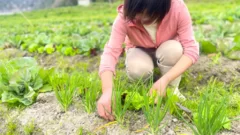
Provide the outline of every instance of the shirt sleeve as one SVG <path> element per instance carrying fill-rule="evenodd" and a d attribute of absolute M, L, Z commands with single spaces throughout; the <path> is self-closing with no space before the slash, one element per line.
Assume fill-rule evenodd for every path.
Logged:
<path fill-rule="evenodd" d="M 115 69 L 115 67 L 118 61 L 119 57 L 123 50 L 122 45 L 124 43 L 127 32 L 126 23 L 125 18 L 124 18 L 122 13 L 118 13 L 118 14 L 113 24 L 110 38 L 107 44 L 105 45 L 103 53 L 101 56 L 101 58 L 99 70 L 99 77 L 103 72 L 108 71 L 112 71 L 114 75 L 116 74 Z"/>
<path fill-rule="evenodd" d="M 177 26 L 178 26 L 177 32 L 179 40 L 183 47 L 183 54 L 188 57 L 192 60 L 193 64 L 198 60 L 199 56 L 199 45 L 196 41 L 195 39 L 193 30 L 191 17 L 187 7 L 184 3 L 183 1 L 178 11 L 178 17 L 177 22 L 178 22 Z"/>

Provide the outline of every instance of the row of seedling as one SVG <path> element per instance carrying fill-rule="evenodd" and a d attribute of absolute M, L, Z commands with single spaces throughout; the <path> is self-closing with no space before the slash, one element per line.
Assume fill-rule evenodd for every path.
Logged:
<path fill-rule="evenodd" d="M 73 98 L 81 97 L 86 112 L 90 113 L 95 111 L 96 107 L 96 101 L 100 93 L 100 82 L 97 78 L 97 74 L 92 74 L 81 72 L 82 73 L 77 72 L 71 73 L 67 73 L 63 71 L 64 72 L 55 72 L 55 73 L 51 75 L 50 80 L 52 86 L 55 93 L 57 99 L 64 110 L 65 111 L 67 111 L 70 106 L 73 102 Z"/>
<path fill-rule="evenodd" d="M 173 93 L 171 89 L 167 90 L 167 97 L 159 97 L 155 92 L 150 96 L 148 92 L 149 88 L 152 84 L 147 85 L 139 81 L 137 83 L 129 84 L 126 78 L 120 78 L 115 79 L 115 80 L 112 98 L 112 113 L 117 123 L 124 126 L 126 119 L 125 117 L 128 110 L 135 109 L 142 110 L 149 127 L 146 131 L 152 134 L 160 134 L 162 129 L 168 123 L 162 123 L 168 111 L 169 112 L 175 115 L 189 126 L 192 130 L 195 135 L 214 135 L 218 133 L 222 128 L 229 125 L 231 121 L 228 117 L 227 111 L 228 103 L 228 95 L 223 95 L 220 102 L 215 101 L 214 95 L 217 91 L 216 80 L 211 80 L 201 95 L 197 111 L 193 113 L 193 118 L 188 117 L 192 123 L 182 115 L 182 110 L 176 105 L 178 101 L 176 96 Z M 96 111 L 96 102 L 100 95 L 101 88 L 99 80 L 97 74 L 81 73 L 76 72 L 71 74 L 64 72 L 57 72 L 50 77 L 52 86 L 58 100 L 65 111 L 69 108 L 73 101 L 74 97 L 81 97 L 84 107 L 86 112 L 91 113 Z M 132 91 L 125 91 L 130 88 Z"/>

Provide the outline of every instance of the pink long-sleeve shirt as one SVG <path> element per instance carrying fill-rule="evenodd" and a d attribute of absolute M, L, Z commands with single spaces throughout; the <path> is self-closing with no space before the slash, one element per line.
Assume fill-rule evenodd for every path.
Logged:
<path fill-rule="evenodd" d="M 134 22 L 129 21 L 124 18 L 123 9 L 123 5 L 118 6 L 118 14 L 113 24 L 110 38 L 107 44 L 105 45 L 103 55 L 102 53 L 101 60 L 99 70 L 99 75 L 106 71 L 111 71 L 115 74 L 115 67 L 118 61 L 118 59 L 121 54 L 123 50 L 123 43 L 127 44 L 126 45 L 126 50 L 130 48 L 138 47 L 151 48 L 157 48 L 164 42 L 168 40 L 176 40 L 180 42 L 183 48 L 183 54 L 191 59 L 194 64 L 199 56 L 199 45 L 196 41 L 194 37 L 194 33 L 193 31 L 191 18 L 190 14 L 183 0 L 172 0 L 170 11 L 168 13 L 163 19 L 161 23 L 158 24 L 157 29 L 156 38 L 156 42 L 154 43 L 150 36 L 143 26 L 139 21 L 132 21 Z"/>

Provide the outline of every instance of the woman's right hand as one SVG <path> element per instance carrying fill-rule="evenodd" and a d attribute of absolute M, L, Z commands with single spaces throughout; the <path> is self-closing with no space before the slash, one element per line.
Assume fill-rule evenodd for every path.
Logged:
<path fill-rule="evenodd" d="M 98 113 L 101 117 L 107 120 L 113 121 L 114 119 L 113 114 L 112 116 L 111 102 L 112 92 L 110 91 L 105 91 L 100 98 L 97 103 L 97 107 Z"/>

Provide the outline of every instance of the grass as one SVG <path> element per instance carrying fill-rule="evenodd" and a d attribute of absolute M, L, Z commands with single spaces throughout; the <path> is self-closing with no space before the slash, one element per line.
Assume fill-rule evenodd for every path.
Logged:
<path fill-rule="evenodd" d="M 52 75 L 50 78 L 51 84 L 55 93 L 57 99 L 61 105 L 65 112 L 66 112 L 71 104 L 72 104 L 73 100 L 74 97 L 77 91 L 78 81 L 79 83 L 80 78 L 79 74 L 75 72 L 75 73 L 70 74 L 63 72 L 55 72 L 57 73 L 53 74 Z"/>

